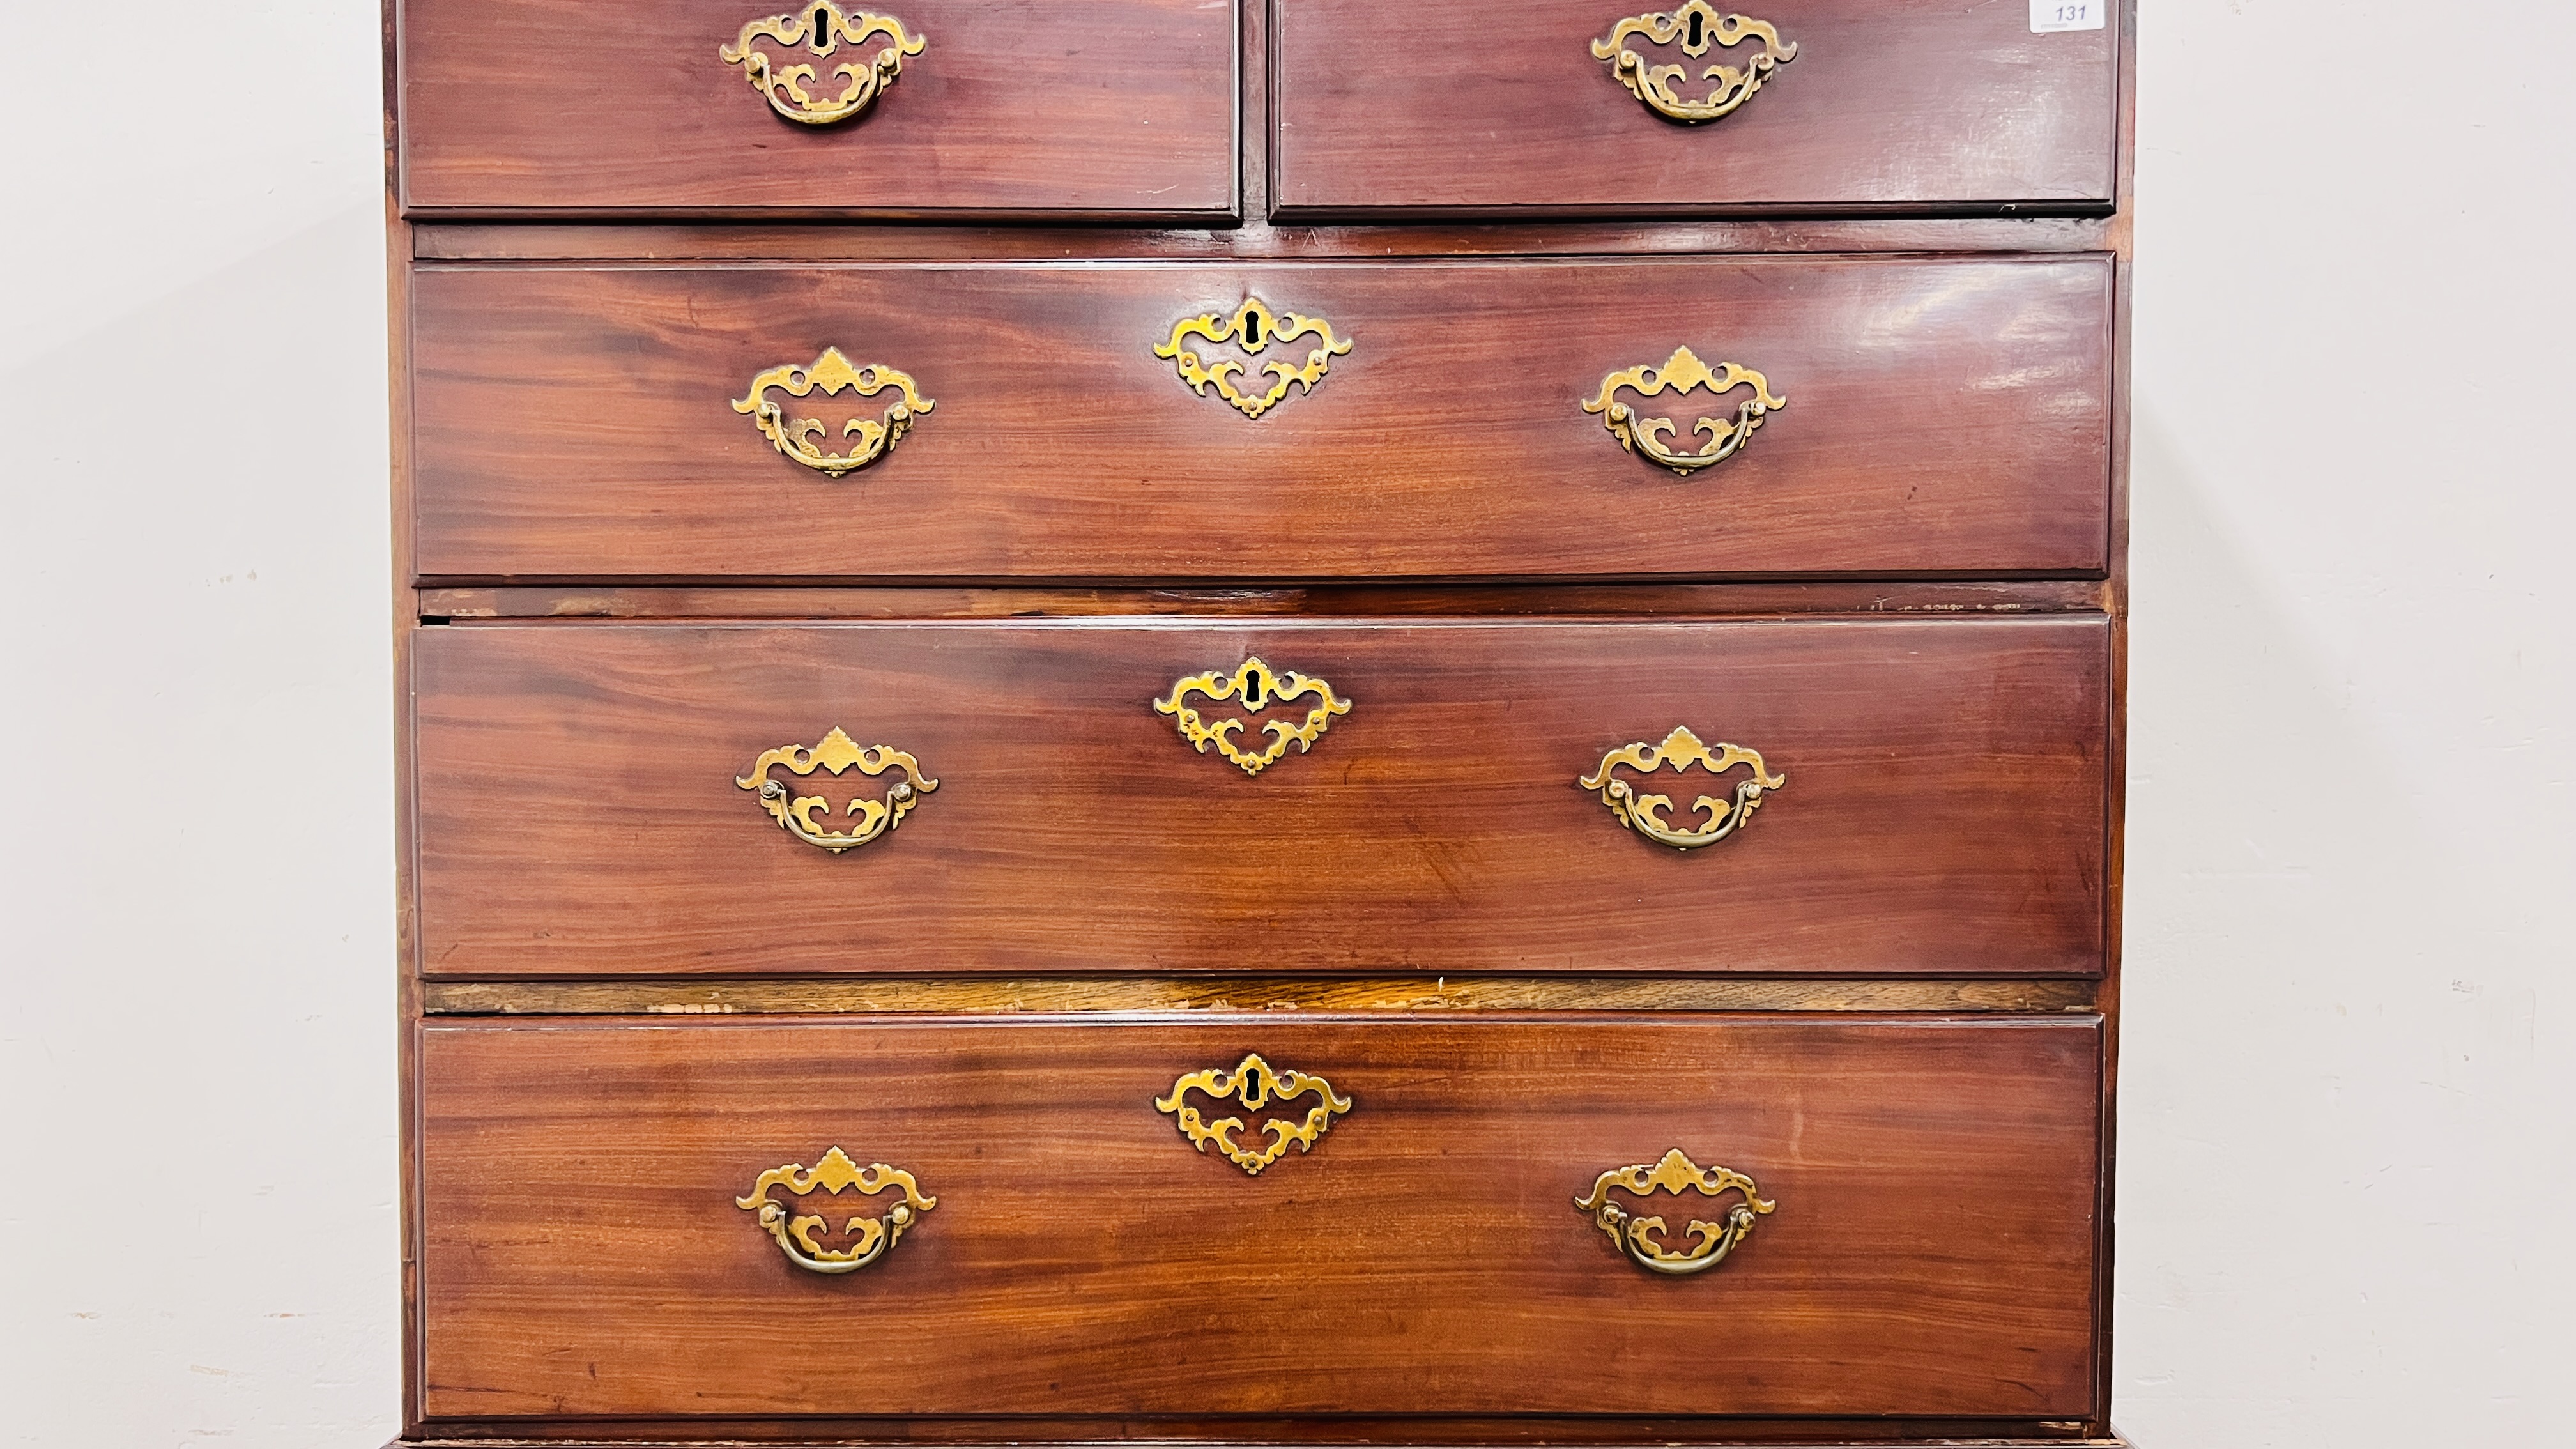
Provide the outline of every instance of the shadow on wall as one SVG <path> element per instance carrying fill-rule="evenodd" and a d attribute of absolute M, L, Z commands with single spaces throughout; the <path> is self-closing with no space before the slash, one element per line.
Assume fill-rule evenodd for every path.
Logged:
<path fill-rule="evenodd" d="M 2564 1317 L 2503 1247 L 2518 1235 L 2566 1260 L 2530 1232 L 2569 1191 L 2568 1153 L 2537 1157 L 2522 1102 L 2566 1099 L 2569 1071 L 2538 1052 L 2538 993 L 2479 955 L 2470 921 L 2513 909 L 2511 881 L 2451 844 L 2478 806 L 2436 742 L 2390 740 L 2322 641 L 2305 636 L 2275 574 L 2250 561 L 2162 412 L 2141 399 L 2137 421 L 2118 1265 L 2117 1414 L 2143 1445 L 2207 1443 L 2214 1424 L 2236 1445 L 2503 1441 L 2539 1422 L 2524 1392 L 2554 1376 L 2549 1333 L 2524 1334 L 2519 1355 L 2457 1330 L 2464 1304 L 2532 1325 Z M 2366 1398 L 2350 1391 L 2357 1372 L 2376 1385 Z"/>
<path fill-rule="evenodd" d="M 390 1438 L 398 1409 L 391 706 L 381 215 L 359 207 L 157 296 L 152 278 L 64 277 L 102 299 L 81 330 L 0 377 L 0 670 L 9 703 L 0 712 L 0 916 L 7 923 L 0 955 L 0 1259 L 8 1340 L 0 1388 L 10 1443 L 234 1442 L 342 1448 Z"/>

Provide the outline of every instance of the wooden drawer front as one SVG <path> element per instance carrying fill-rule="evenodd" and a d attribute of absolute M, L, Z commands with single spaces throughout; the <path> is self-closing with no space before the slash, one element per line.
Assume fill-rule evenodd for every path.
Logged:
<path fill-rule="evenodd" d="M 1232 7 L 1195 0 L 903 0 L 886 11 L 924 44 L 861 115 L 815 126 L 784 118 L 721 54 L 751 22 L 781 13 L 780 0 L 634 0 L 608 7 L 586 0 L 405 0 L 399 7 L 401 185 L 410 214 L 907 215 L 1066 213 L 1142 218 L 1219 220 L 1234 214 L 1236 63 Z M 881 35 L 820 61 L 808 94 L 839 96 L 838 66 L 887 49 Z M 773 40 L 755 43 L 783 70 L 788 56 Z"/>
<path fill-rule="evenodd" d="M 440 578 L 763 577 L 1133 578 L 2095 572 L 2106 561 L 2112 269 L 2104 258 L 1277 265 L 429 268 L 415 278 L 413 349 L 418 572 Z M 816 362 L 826 348 L 909 374 L 932 405 L 875 464 L 836 479 L 786 458 L 735 403 L 765 369 Z M 1780 407 L 1726 460 L 1683 477 L 1629 453 L 1586 403 L 1614 372 L 1667 362 L 1677 347 L 1761 372 Z M 1353 349 L 1259 418 L 1189 389 L 1155 349 L 1184 317 L 1232 312 L 1246 295 L 1324 319 Z M 1734 419 L 1752 388 L 1613 399 L 1675 422 L 1681 452 L 1703 447 L 1695 419 Z M 771 387 L 767 401 L 826 413 L 827 452 L 842 450 L 840 416 L 879 416 L 898 394 L 793 397 Z"/>
<path fill-rule="evenodd" d="M 1281 216 L 1437 213 L 1641 216 L 2109 208 L 2114 194 L 2118 30 L 2032 34 L 2022 4 L 1891 3 L 1887 0 L 1764 0 L 1747 11 L 1797 48 L 1729 115 L 1695 124 L 1665 118 L 1624 85 L 1592 47 L 1657 0 L 1553 0 L 1467 10 L 1441 0 L 1276 0 L 1275 198 Z M 1713 63 L 1743 71 L 1767 43 L 1750 37 L 1688 57 L 1686 29 L 1665 44 L 1629 38 L 1620 45 L 1655 66 L 1687 66 L 1675 91 L 1705 99 L 1714 86 L 1697 78 Z"/>
<path fill-rule="evenodd" d="M 428 1416 L 1547 1413 L 2078 1417 L 2090 1410 L 2099 1155 L 2099 1021 L 1775 1020 L 1378 1022 L 1250 1017 L 1147 1025 L 1035 1021 L 433 1024 L 424 1030 L 421 1306 Z M 1605 1170 L 1657 1163 L 1670 1150 L 1746 1175 L 1772 1209 L 1709 1271 L 1670 1277 L 1642 1270 L 1575 1203 Z M 931 1205 L 869 1266 L 831 1277 L 796 1267 L 737 1200 L 771 1167 L 816 1164 L 829 1149 L 910 1172 Z M 1184 1073 L 1234 1068 L 1251 1052 L 1274 1068 L 1317 1074 L 1351 1109 L 1256 1176 L 1192 1145 L 1157 1106 Z M 1740 1196 L 1613 1195 L 1686 1244 L 1690 1219 L 1723 1218 Z M 837 1226 L 899 1200 L 845 1191 L 796 1204 Z M 1316 1095 L 1214 1109 L 1253 1123 L 1315 1111 Z"/>
<path fill-rule="evenodd" d="M 775 626 L 546 623 L 429 628 L 415 643 L 419 922 L 423 970 L 457 976 L 1046 971 L 1586 971 L 2092 974 L 2102 965 L 2108 628 L 2100 617 L 1876 622 L 1273 624 L 1115 620 Z M 1756 751 L 1784 781 L 1730 839 L 1680 850 L 1635 833 L 1579 780 L 1629 742 L 1661 742 L 1677 726 Z M 793 839 L 741 781 L 771 749 L 818 746 L 837 727 L 855 744 L 908 751 L 936 784 L 870 842 L 836 852 Z M 1256 775 L 1191 747 L 1156 705 L 1185 677 L 1254 659 L 1321 679 L 1347 711 Z M 849 763 L 766 776 L 830 802 L 811 826 L 855 833 L 850 800 L 886 801 L 899 769 L 870 776 Z M 1315 694 L 1251 712 L 1200 693 L 1183 700 L 1252 752 L 1323 705 Z M 1674 799 L 1669 823 L 1703 824 L 1694 797 L 1729 799 L 1750 771 L 1612 772 Z"/>

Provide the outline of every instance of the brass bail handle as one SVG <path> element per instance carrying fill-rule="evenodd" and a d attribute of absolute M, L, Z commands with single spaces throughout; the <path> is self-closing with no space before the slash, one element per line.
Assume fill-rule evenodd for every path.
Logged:
<path fill-rule="evenodd" d="M 795 11 L 746 23 L 734 43 L 719 47 L 719 58 L 727 65 L 742 67 L 750 84 L 780 117 L 809 126 L 831 125 L 863 115 L 900 74 L 904 58 L 922 54 L 926 41 L 893 17 L 843 10 L 830 0 L 817 0 Z M 805 88 L 823 75 L 842 83 L 838 93 L 812 94 Z M 885 41 L 873 54 L 863 54 L 872 38 Z"/>
<path fill-rule="evenodd" d="M 1786 787 L 1786 775 L 1769 773 L 1760 752 L 1722 742 L 1711 747 L 1685 726 L 1676 726 L 1660 744 L 1632 743 L 1606 753 L 1594 773 L 1578 778 L 1578 787 L 1593 791 L 1619 822 L 1648 839 L 1679 850 L 1697 849 L 1729 839 L 1746 825 L 1769 793 Z M 1649 781 L 1660 768 L 1683 774 L 1694 765 L 1717 777 L 1741 765 L 1750 771 L 1727 797 L 1697 795 L 1692 807 L 1706 822 L 1696 826 L 1672 824 L 1664 814 L 1674 805 L 1670 795 L 1646 793 L 1616 772 L 1624 766 Z"/>
<path fill-rule="evenodd" d="M 939 788 L 939 781 L 926 776 L 917 757 L 887 745 L 862 746 L 836 725 L 815 746 L 785 745 L 764 752 L 754 761 L 750 774 L 735 778 L 737 788 L 753 793 L 761 808 L 786 832 L 799 841 L 837 855 L 873 841 L 896 827 L 926 794 Z M 772 776 L 771 769 L 782 767 L 802 779 L 821 769 L 837 779 L 854 766 L 862 776 L 874 778 L 891 771 L 899 772 L 880 798 L 853 797 L 843 813 L 854 821 L 849 830 L 833 832 L 816 817 L 831 808 L 823 795 L 798 796 L 787 782 Z"/>
<path fill-rule="evenodd" d="M 1798 45 L 1784 39 L 1771 23 L 1740 14 L 1721 13 L 1703 0 L 1688 0 L 1675 11 L 1630 16 L 1617 21 L 1608 35 L 1591 43 L 1591 55 L 1609 65 L 1613 77 L 1654 113 L 1673 121 L 1695 125 L 1723 118 L 1744 105 L 1781 66 L 1797 58 Z M 1717 47 L 1732 57 L 1743 44 L 1757 44 L 1760 49 L 1743 53 L 1741 67 L 1718 62 L 1708 65 L 1696 79 L 1712 86 L 1704 95 L 1687 95 L 1676 86 L 1688 76 L 1689 65 L 1654 65 L 1630 45 L 1639 39 L 1657 47 L 1678 43 L 1683 54 L 1695 62 Z"/>
<path fill-rule="evenodd" d="M 811 1169 L 793 1163 L 763 1171 L 748 1194 L 734 1199 L 736 1207 L 755 1213 L 755 1222 L 773 1238 L 784 1255 L 800 1269 L 833 1276 L 855 1271 L 880 1260 L 921 1217 L 937 1206 L 937 1199 L 923 1193 L 912 1173 L 880 1162 L 861 1166 L 835 1145 Z M 864 1197 L 896 1190 L 898 1197 L 880 1217 L 850 1216 L 840 1231 L 854 1239 L 845 1249 L 824 1248 L 815 1235 L 828 1229 L 828 1219 L 820 1214 L 796 1214 L 790 1205 L 768 1196 L 778 1186 L 797 1196 L 821 1192 L 834 1196 L 853 1188 Z"/>
<path fill-rule="evenodd" d="M 1715 1268 L 1750 1235 L 1757 1216 L 1771 1214 L 1778 1204 L 1762 1198 L 1752 1178 L 1723 1166 L 1701 1168 L 1677 1147 L 1655 1163 L 1615 1168 L 1600 1174 L 1589 1193 L 1573 1201 L 1635 1264 L 1665 1276 L 1689 1276 Z M 1742 1199 L 1728 1207 L 1719 1223 L 1692 1219 L 1684 1230 L 1694 1245 L 1677 1251 L 1665 1246 L 1666 1223 L 1661 1216 L 1636 1216 L 1610 1198 L 1614 1187 L 1645 1198 L 1660 1190 L 1678 1195 L 1688 1190 L 1713 1199 L 1733 1191 Z"/>

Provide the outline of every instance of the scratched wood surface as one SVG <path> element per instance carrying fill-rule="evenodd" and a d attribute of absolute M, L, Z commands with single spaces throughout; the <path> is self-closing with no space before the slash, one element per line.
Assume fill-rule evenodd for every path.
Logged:
<path fill-rule="evenodd" d="M 397 79 L 400 195 L 412 216 L 502 215 L 1088 216 L 1220 220 L 1235 210 L 1236 37 L 1230 7 L 1191 0 L 903 0 L 898 17 L 926 43 L 864 116 L 815 127 L 780 118 L 720 52 L 750 20 L 779 12 L 775 0 L 718 6 L 686 0 L 402 0 Z M 818 90 L 839 93 L 828 72 L 853 56 L 846 47 L 824 62 Z"/>
<path fill-rule="evenodd" d="M 1831 213 L 2108 208 L 2114 195 L 2119 31 L 2031 34 L 2022 4 L 1867 0 L 1767 0 L 1758 13 L 1799 49 L 1738 111 L 1712 122 L 1686 126 L 1648 111 L 1590 50 L 1631 7 L 1553 0 L 1463 9 L 1444 0 L 1283 0 L 1272 8 L 1277 128 L 1272 138 L 1276 215 L 1385 217 L 1428 214 L 1678 216 L 1776 211 Z M 1742 68 L 1758 42 L 1686 56 L 1680 36 L 1673 43 L 1629 42 L 1650 65 L 1687 67 L 1675 90 L 1697 96 L 1713 88 L 1697 76 L 1712 63 Z"/>
<path fill-rule="evenodd" d="M 422 1033 L 424 1393 L 428 1417 L 1097 1413 L 1546 1413 L 2080 1417 L 2091 1408 L 2100 1022 L 1703 1018 L 1693 1021 L 1290 1021 L 1251 1016 L 1182 1026 L 1009 1023 L 432 1023 Z M 1712 1273 L 1665 1279 L 1630 1264 L 1573 1201 L 1600 1173 L 1678 1149 L 1751 1175 L 1776 1210 Z M 938 1203 L 878 1264 L 841 1278 L 798 1270 L 734 1201 L 765 1168 L 814 1161 L 830 1146 L 910 1170 Z M 1184 1072 L 1233 1066 L 1248 1053 L 1325 1078 L 1354 1104 L 1315 1143 L 1254 1176 L 1192 1147 L 1152 1103 Z M 1708 1202 L 1634 1198 L 1679 1227 Z M 799 1209 L 843 1215 L 845 1203 L 816 1193 Z"/>
<path fill-rule="evenodd" d="M 2109 493 L 2111 270 L 2106 257 L 1456 262 L 1361 265 L 436 266 L 415 276 L 412 353 L 415 568 L 425 580 L 1234 579 L 2089 574 L 2105 566 Z M 813 363 L 827 347 L 908 372 L 935 406 L 875 465 L 836 481 L 786 459 L 733 404 L 765 369 Z M 1614 371 L 1662 364 L 1680 347 L 1760 371 L 1786 404 L 1729 460 L 1685 479 L 1630 454 L 1583 404 Z M 1327 320 L 1352 349 L 1258 420 L 1190 390 L 1155 350 L 1181 318 L 1232 310 L 1246 295 Z M 1695 420 L 1734 414 L 1745 389 L 1624 397 L 1696 450 Z M 846 417 L 882 413 L 887 396 L 790 400 L 838 442 Z M 1304 362 L 1303 338 L 1239 360 Z"/>
<path fill-rule="evenodd" d="M 2107 628 L 2098 616 L 1872 621 L 1386 623 L 1103 619 L 1032 623 L 717 625 L 548 622 L 454 625 L 421 633 L 415 677 L 420 963 L 430 976 L 814 975 L 943 972 L 1651 972 L 2085 976 L 2102 966 Z M 1661 741 L 1676 726 L 1754 749 L 1787 781 L 1731 840 L 1685 853 L 1630 833 L 1579 779 L 1621 745 Z M 894 831 L 838 856 L 786 835 L 735 782 L 766 749 L 815 743 L 832 727 L 913 753 L 939 784 Z M 1256 777 L 1189 745 L 1151 705 L 1180 679 L 1254 658 L 1324 679 L 1351 710 Z M 789 781 L 841 818 L 848 798 L 884 791 L 854 771 Z M 1639 790 L 1672 794 L 1679 822 L 1715 776 L 1662 771 Z M 1210 719 L 1303 721 L 1312 698 L 1249 714 L 1209 704 Z"/>

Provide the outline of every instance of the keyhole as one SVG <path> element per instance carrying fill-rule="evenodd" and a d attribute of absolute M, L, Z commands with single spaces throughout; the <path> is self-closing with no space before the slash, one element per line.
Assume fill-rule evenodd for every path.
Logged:
<path fill-rule="evenodd" d="M 1702 15 L 1695 10 L 1689 13 L 1686 42 L 1688 48 L 1698 48 L 1702 43 Z"/>
<path fill-rule="evenodd" d="M 1245 680 L 1241 693 L 1242 702 L 1247 709 L 1257 711 L 1265 707 L 1267 702 L 1266 689 L 1262 680 L 1256 676 Z"/>
<path fill-rule="evenodd" d="M 1254 348 L 1261 347 L 1261 320 L 1258 313 L 1247 313 L 1245 319 L 1245 339 L 1248 346 Z"/>
<path fill-rule="evenodd" d="M 832 42 L 829 27 L 830 9 L 818 5 L 813 15 L 813 30 L 812 45 L 819 52 L 829 47 Z M 1694 28 L 1697 22 L 1694 16 Z"/>

